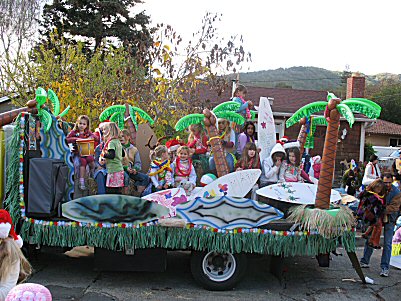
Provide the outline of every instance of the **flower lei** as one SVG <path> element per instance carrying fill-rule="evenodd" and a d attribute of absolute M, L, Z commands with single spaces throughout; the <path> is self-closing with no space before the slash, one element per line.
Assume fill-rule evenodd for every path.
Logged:
<path fill-rule="evenodd" d="M 176 175 L 182 177 L 187 177 L 191 174 L 192 168 L 192 160 L 190 159 L 188 159 L 189 168 L 187 172 L 184 171 L 180 168 L 181 164 L 181 160 L 178 156 L 176 159 L 176 166 L 177 172 L 176 170 Z"/>

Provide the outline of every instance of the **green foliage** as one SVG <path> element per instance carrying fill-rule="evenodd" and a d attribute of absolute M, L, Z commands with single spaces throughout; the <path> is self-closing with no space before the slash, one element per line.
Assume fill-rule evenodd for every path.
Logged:
<path fill-rule="evenodd" d="M 383 82 L 379 85 L 374 87 L 370 86 L 366 89 L 370 99 L 371 99 L 379 105 L 380 105 L 382 109 L 381 113 L 380 118 L 394 123 L 401 124 L 401 83 L 393 82 L 388 83 Z"/>
<path fill-rule="evenodd" d="M 302 118 L 311 116 L 312 114 L 325 110 L 327 103 L 326 101 L 318 101 L 306 105 L 297 110 L 286 122 L 286 126 L 287 128 L 299 122 Z"/>
<path fill-rule="evenodd" d="M 364 161 L 369 161 L 370 156 L 375 154 L 377 152 L 373 149 L 373 145 L 369 143 L 365 143 L 364 148 Z"/>
<path fill-rule="evenodd" d="M 54 29 L 64 37 L 68 37 L 69 43 L 73 44 L 84 39 L 86 52 L 92 52 L 92 50 L 100 47 L 104 41 L 115 44 L 116 39 L 118 44 L 130 49 L 135 54 L 144 44 L 151 45 L 151 31 L 149 28 L 150 18 L 142 12 L 132 16 L 132 9 L 142 1 L 138 0 L 122 0 L 104 1 L 98 0 L 94 1 L 84 0 L 60 0 L 44 5 L 42 19 L 39 24 L 42 26 L 41 35 L 45 38 L 41 41 L 48 48 L 54 48 L 49 38 Z"/>

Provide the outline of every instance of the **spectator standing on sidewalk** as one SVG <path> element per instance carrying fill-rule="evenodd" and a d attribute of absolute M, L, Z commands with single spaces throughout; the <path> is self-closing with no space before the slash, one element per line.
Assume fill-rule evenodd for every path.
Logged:
<path fill-rule="evenodd" d="M 392 240 L 394 233 L 394 228 L 398 213 L 394 213 L 388 216 L 388 222 L 384 224 L 384 229 L 383 233 L 384 237 L 383 248 L 381 260 L 381 271 L 380 276 L 385 277 L 389 277 L 389 266 L 392 250 Z M 387 188 L 388 192 L 386 199 L 386 204 L 390 204 L 394 197 L 400 194 L 400 190 L 392 184 L 392 175 L 389 173 L 385 173 L 383 176 L 383 181 Z M 361 259 L 360 263 L 362 268 L 369 268 L 370 259 L 374 249 L 368 245 L 368 239 L 365 244 L 363 257 Z"/>

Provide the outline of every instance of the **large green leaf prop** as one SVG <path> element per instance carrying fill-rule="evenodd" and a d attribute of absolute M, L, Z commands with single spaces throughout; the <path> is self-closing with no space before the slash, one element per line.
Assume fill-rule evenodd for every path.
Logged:
<path fill-rule="evenodd" d="M 371 105 L 369 102 L 365 102 L 361 100 L 355 100 L 347 99 L 343 101 L 340 103 L 348 106 L 353 112 L 357 112 L 362 114 L 366 116 L 371 119 L 375 119 L 379 117 L 381 112 L 381 108 L 376 106 Z"/>
<path fill-rule="evenodd" d="M 299 122 L 302 118 L 311 116 L 312 114 L 325 110 L 327 103 L 326 101 L 316 101 L 318 102 L 311 103 L 304 106 L 296 111 L 286 122 L 286 126 L 287 128 Z"/>
<path fill-rule="evenodd" d="M 190 114 L 183 117 L 179 120 L 177 122 L 175 126 L 175 130 L 178 131 L 182 131 L 188 128 L 190 125 L 195 124 L 199 124 L 199 123 L 203 125 L 204 114 Z"/>
<path fill-rule="evenodd" d="M 212 110 L 215 114 L 219 112 L 226 111 L 237 112 L 241 105 L 238 103 L 234 101 L 226 101 L 228 102 L 224 102 L 218 105 Z"/>
<path fill-rule="evenodd" d="M 352 128 L 353 125 L 355 121 L 354 115 L 351 109 L 345 104 L 341 103 L 336 106 L 336 107 L 339 112 L 348 122 L 351 128 Z"/>
<path fill-rule="evenodd" d="M 222 111 L 215 113 L 216 117 L 226 119 L 239 125 L 240 125 L 244 124 L 245 120 L 245 118 L 240 114 L 233 112 L 225 111 Z"/>
<path fill-rule="evenodd" d="M 100 122 L 102 122 L 108 119 L 111 121 L 116 123 L 120 129 L 124 129 L 124 115 L 126 110 L 125 105 L 114 105 L 107 108 L 100 114 L 99 118 Z M 137 107 L 132 107 L 134 106 L 129 105 L 129 109 L 130 117 L 136 129 L 138 124 L 138 117 L 145 121 L 149 122 L 151 126 L 154 124 L 154 120 L 143 110 Z"/>

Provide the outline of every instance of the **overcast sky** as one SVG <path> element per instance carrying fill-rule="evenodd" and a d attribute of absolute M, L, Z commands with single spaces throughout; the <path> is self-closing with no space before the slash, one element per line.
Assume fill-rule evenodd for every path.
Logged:
<path fill-rule="evenodd" d="M 216 25 L 220 36 L 228 37 L 234 34 L 243 35 L 245 49 L 252 54 L 253 61 L 250 65 L 250 71 L 266 70 L 296 66 L 313 66 L 341 72 L 348 65 L 351 72 L 357 71 L 370 75 L 385 72 L 401 74 L 401 15 L 401 1 L 395 0 L 254 0 L 145 0 L 144 4 L 139 5 L 141 10 L 145 9 L 155 23 L 163 22 L 172 25 L 179 34 L 188 38 L 200 28 L 202 19 L 206 12 L 223 13 L 222 21 Z"/>

